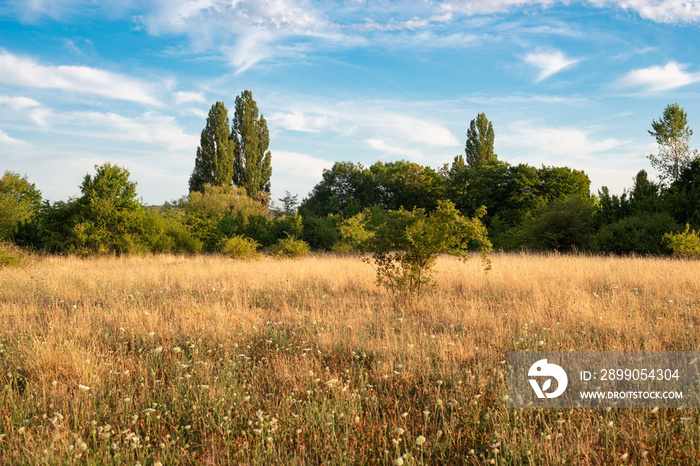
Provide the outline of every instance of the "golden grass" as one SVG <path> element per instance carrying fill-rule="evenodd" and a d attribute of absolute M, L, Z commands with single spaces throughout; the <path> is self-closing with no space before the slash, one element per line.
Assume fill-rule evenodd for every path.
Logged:
<path fill-rule="evenodd" d="M 484 272 L 478 259 L 465 263 L 441 257 L 434 273 L 440 287 L 416 305 L 398 305 L 385 291 L 376 287 L 372 268 L 358 259 L 327 255 L 295 260 L 236 261 L 218 256 L 147 256 L 95 258 L 48 257 L 21 268 L 0 269 L 0 463 L 175 464 L 393 464 L 398 457 L 406 464 L 643 463 L 700 461 L 696 410 L 511 410 L 506 405 L 506 352 L 516 350 L 699 350 L 700 263 L 660 258 L 626 258 L 548 255 L 496 254 L 491 272 Z"/>

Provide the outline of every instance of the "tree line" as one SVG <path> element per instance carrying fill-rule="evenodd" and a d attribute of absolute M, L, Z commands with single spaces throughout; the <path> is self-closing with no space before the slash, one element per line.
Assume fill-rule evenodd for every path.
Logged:
<path fill-rule="evenodd" d="M 659 152 L 648 156 L 661 181 L 654 183 L 643 169 L 637 174 L 630 189 L 613 196 L 605 186 L 596 195 L 590 192 L 590 178 L 582 171 L 567 167 L 516 165 L 500 160 L 494 152 L 495 130 L 482 112 L 467 127 L 464 153 L 438 169 L 403 160 L 366 166 L 351 162 L 338 162 L 323 172 L 322 179 L 302 201 L 287 192 L 278 205 L 270 200 L 271 153 L 268 126 L 249 90 L 237 96 L 232 120 L 223 101 L 212 105 L 202 131 L 186 196 L 162 206 L 142 206 L 128 169 L 108 163 L 95 167 L 95 172 L 84 177 L 78 197 L 50 203 L 25 176 L 7 171 L 0 180 L 0 239 L 51 253 L 73 253 L 82 255 L 157 252 L 185 253 L 222 252 L 235 257 L 247 257 L 263 249 L 279 255 L 299 255 L 311 250 L 358 252 L 383 251 L 384 257 L 394 257 L 407 240 L 403 231 L 423 232 L 415 238 L 441 238 L 441 224 L 428 220 L 443 215 L 443 225 L 471 229 L 472 234 L 436 253 L 466 249 L 469 245 L 500 250 L 579 251 L 625 254 L 700 254 L 700 240 L 694 230 L 700 227 L 700 158 L 688 145 L 692 132 L 688 125 L 686 112 L 677 104 L 667 106 L 659 120 L 653 121 L 649 133 L 657 140 Z"/>

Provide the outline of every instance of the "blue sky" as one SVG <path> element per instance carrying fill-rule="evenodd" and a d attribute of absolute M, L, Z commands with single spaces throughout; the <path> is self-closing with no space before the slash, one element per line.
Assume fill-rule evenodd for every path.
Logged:
<path fill-rule="evenodd" d="M 617 194 L 630 187 L 635 173 L 644 168 L 655 176 L 645 156 L 658 149 L 647 131 L 668 104 L 677 102 L 688 112 L 691 128 L 700 126 L 700 2 L 673 0 L 592 0 L 583 2 L 546 0 L 406 0 L 402 1 L 226 0 L 0 0 L 0 169 L 24 173 L 53 202 L 78 194 L 82 177 L 107 160 L 128 168 L 145 203 L 158 204 L 184 196 L 207 113 L 213 102 L 223 101 L 232 112 L 235 97 L 249 88 L 268 122 L 271 135 L 273 199 L 281 198 L 287 190 L 303 199 L 335 161 L 373 162 L 405 159 L 438 168 L 464 151 L 468 123 L 482 111 L 494 124 L 498 159 L 514 164 L 567 166 L 583 170 L 590 176 L 594 193 L 604 184 Z"/>

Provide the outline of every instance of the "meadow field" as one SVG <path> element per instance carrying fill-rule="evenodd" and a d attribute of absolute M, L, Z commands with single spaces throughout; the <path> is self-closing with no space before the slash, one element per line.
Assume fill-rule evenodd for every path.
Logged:
<path fill-rule="evenodd" d="M 515 254 L 493 254 L 492 269 L 486 273 L 477 257 L 466 263 L 441 257 L 434 272 L 440 287 L 416 304 L 397 303 L 387 291 L 376 286 L 373 268 L 356 257 L 320 255 L 297 260 L 263 259 L 239 262 L 220 256 L 155 255 L 92 258 L 58 257 L 31 258 L 23 266 L 0 269 L 0 464 L 381 464 L 700 464 L 700 418 L 696 409 L 512 409 L 508 407 L 506 354 L 514 350 L 700 350 L 700 262 L 667 259 Z"/>

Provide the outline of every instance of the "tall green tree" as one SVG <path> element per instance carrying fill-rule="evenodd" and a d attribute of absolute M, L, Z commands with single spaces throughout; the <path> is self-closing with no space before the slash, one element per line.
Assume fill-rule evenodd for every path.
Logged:
<path fill-rule="evenodd" d="M 249 196 L 255 196 L 260 191 L 270 193 L 271 161 L 271 153 L 268 149 L 269 145 L 269 133 L 264 115 L 260 114 L 256 103 L 250 90 L 245 90 L 236 99 L 231 138 L 234 144 L 234 160 L 233 183 L 245 189 Z"/>
<path fill-rule="evenodd" d="M 231 138 L 229 123 L 228 112 L 223 102 L 217 102 L 210 108 L 205 127 L 201 133 L 200 144 L 196 151 L 195 166 L 189 181 L 189 192 L 197 191 L 203 193 L 204 185 L 208 184 L 216 186 L 230 186 L 234 176 L 234 153 L 235 143 Z"/>
<path fill-rule="evenodd" d="M 659 153 L 648 156 L 653 168 L 659 171 L 661 180 L 670 184 L 679 179 L 682 172 L 692 161 L 698 157 L 698 152 L 689 149 L 689 140 L 693 133 L 692 129 L 688 126 L 687 113 L 676 102 L 667 106 L 659 120 L 652 121 L 652 128 L 649 132 L 656 140 L 659 147 Z"/>
<path fill-rule="evenodd" d="M 26 176 L 22 177 L 16 172 L 6 171 L 0 179 L 0 240 L 10 238 L 16 230 L 18 226 L 21 222 L 27 222 L 33 218 L 41 205 L 41 201 L 42 197 L 40 191 L 36 189 L 34 183 L 29 183 Z"/>
<path fill-rule="evenodd" d="M 466 162 L 469 167 L 474 168 L 495 160 L 497 158 L 494 152 L 494 144 L 495 136 L 492 123 L 486 117 L 484 113 L 479 113 L 476 119 L 472 120 L 469 128 L 467 132 L 467 139 L 465 148 Z"/>

